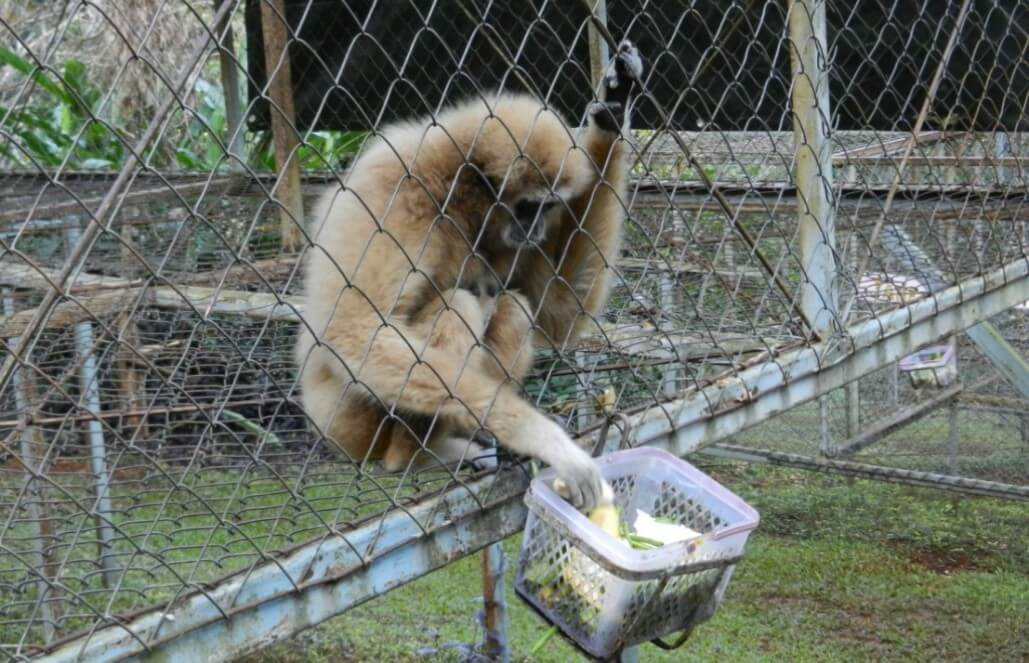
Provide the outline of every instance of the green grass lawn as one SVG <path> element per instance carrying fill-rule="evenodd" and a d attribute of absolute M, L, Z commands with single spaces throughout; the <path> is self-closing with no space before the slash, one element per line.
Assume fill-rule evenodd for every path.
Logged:
<path fill-rule="evenodd" d="M 699 627 L 682 651 L 664 652 L 648 644 L 641 651 L 641 661 L 737 661 L 770 660 L 806 661 L 905 660 L 1029 661 L 1029 507 L 1024 503 L 967 497 L 767 467 L 726 464 L 711 465 L 701 457 L 708 470 L 759 509 L 763 523 L 749 541 L 744 561 L 738 566 L 723 605 L 711 621 Z M 247 659 L 252 662 L 461 660 L 461 651 L 447 644 L 474 642 L 479 636 L 474 616 L 480 605 L 479 556 L 469 557 Z M 555 637 L 531 660 L 527 654 L 547 627 L 514 595 L 508 575 L 510 629 L 515 661 L 574 661 L 580 658 L 568 644 Z M 521 538 L 515 537 L 504 542 L 513 566 Z"/>

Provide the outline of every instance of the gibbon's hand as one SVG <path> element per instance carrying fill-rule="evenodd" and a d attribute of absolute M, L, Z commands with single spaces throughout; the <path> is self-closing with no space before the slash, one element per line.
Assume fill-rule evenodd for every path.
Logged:
<path fill-rule="evenodd" d="M 588 453 L 572 443 L 568 451 L 554 466 L 559 476 L 564 482 L 568 490 L 568 501 L 581 512 L 589 513 L 599 504 L 603 490 L 603 480 L 596 462 Z"/>
<path fill-rule="evenodd" d="M 626 123 L 630 95 L 637 81 L 642 79 L 645 67 L 644 61 L 635 45 L 630 40 L 626 39 L 620 43 L 604 77 L 604 100 L 592 106 L 591 113 L 594 123 L 603 130 L 616 133 L 620 132 Z"/>
<path fill-rule="evenodd" d="M 558 424 L 544 417 L 546 431 L 539 431 L 551 439 L 545 441 L 546 447 L 539 456 L 557 471 L 558 477 L 563 484 L 562 496 L 576 508 L 587 513 L 591 511 L 601 500 L 603 493 L 603 480 L 597 464 L 591 456 L 572 441 Z"/>

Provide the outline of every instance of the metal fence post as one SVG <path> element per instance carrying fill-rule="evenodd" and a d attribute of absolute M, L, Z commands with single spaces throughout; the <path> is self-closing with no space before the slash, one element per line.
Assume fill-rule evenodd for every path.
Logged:
<path fill-rule="evenodd" d="M 505 590 L 506 562 L 501 542 L 497 542 L 484 549 L 481 556 L 484 607 L 485 653 L 491 660 L 508 663 L 511 655 L 507 624 L 507 608 Z"/>
<path fill-rule="evenodd" d="M 829 73 L 825 1 L 821 0 L 794 0 L 789 11 L 789 36 L 791 43 L 792 90 L 791 95 L 795 149 L 794 178 L 797 191 L 800 252 L 805 278 L 801 288 L 800 307 L 818 335 L 824 338 L 832 333 L 838 305 L 838 286 L 836 275 L 835 218 L 830 130 Z"/>
<path fill-rule="evenodd" d="M 676 311 L 676 275 L 668 272 L 662 272 L 660 276 L 659 289 L 659 302 L 663 312 Z M 681 362 L 667 362 L 662 369 L 662 390 L 664 395 L 671 397 L 678 393 L 681 374 Z M 670 348 L 671 352 L 675 352 L 674 348 Z"/>
<path fill-rule="evenodd" d="M 957 475 L 958 451 L 960 442 L 959 413 L 959 403 L 956 397 L 950 404 L 948 414 L 948 470 L 950 474 Z"/>
<path fill-rule="evenodd" d="M 575 413 L 576 429 L 580 434 L 594 422 L 594 403 L 590 393 L 592 370 L 590 370 L 590 358 L 587 353 L 577 349 L 574 353 L 577 371 L 576 380 L 576 398 Z"/>
<path fill-rule="evenodd" d="M 1007 132 L 1003 130 L 997 130 L 994 137 L 994 152 L 996 157 L 1000 160 L 1002 160 L 1011 154 L 1011 149 L 1009 136 Z M 1011 180 L 1009 168 L 1001 161 L 995 168 L 998 186 L 1007 186 Z"/>
<path fill-rule="evenodd" d="M 830 422 L 830 408 L 829 395 L 824 395 L 818 399 L 819 441 L 819 451 L 822 456 L 827 457 L 835 456 L 837 452 L 832 436 Z"/>
<path fill-rule="evenodd" d="M 97 531 L 99 536 L 100 561 L 105 587 L 112 588 L 117 585 L 118 575 L 113 546 L 114 531 L 111 526 L 110 479 L 107 467 L 105 443 L 102 426 L 98 418 L 101 412 L 97 363 L 93 348 L 94 341 L 92 323 L 87 321 L 75 324 L 73 331 L 77 359 L 81 364 L 79 369 L 81 390 L 80 407 L 93 416 L 87 423 L 87 427 L 91 464 L 96 496 Z M 69 226 L 64 230 L 65 250 L 69 255 L 80 239 L 81 231 L 74 217 L 69 217 Z"/>
<path fill-rule="evenodd" d="M 860 413 L 860 380 L 855 380 L 847 384 L 846 391 L 847 417 L 847 434 L 848 438 L 853 437 L 859 434 L 861 418 Z"/>
<path fill-rule="evenodd" d="M 42 450 L 43 442 L 39 428 L 28 424 L 19 434 L 19 450 L 22 462 L 26 468 L 25 504 L 32 533 L 32 558 L 41 578 L 35 583 L 44 638 L 49 641 L 56 637 L 58 630 L 58 621 L 62 612 L 59 592 L 51 586 L 57 575 L 57 565 L 53 558 L 51 550 L 55 542 L 51 513 L 45 484 L 32 475 L 44 473 L 45 459 L 37 456 L 37 449 Z M 16 409 L 20 417 L 35 405 L 36 393 L 31 375 L 16 367 L 12 377 Z M 4 288 L 2 294 L 2 310 L 4 317 L 15 314 L 15 302 L 12 289 Z M 17 344 L 17 338 L 6 339 L 8 348 L 13 349 Z"/>
<path fill-rule="evenodd" d="M 591 80 L 595 90 L 599 90 L 600 86 L 609 57 L 608 46 L 595 25 L 591 21 L 588 26 L 588 38 L 591 69 Z M 593 0 L 593 14 L 606 25 L 607 21 L 607 15 L 606 0 Z"/>

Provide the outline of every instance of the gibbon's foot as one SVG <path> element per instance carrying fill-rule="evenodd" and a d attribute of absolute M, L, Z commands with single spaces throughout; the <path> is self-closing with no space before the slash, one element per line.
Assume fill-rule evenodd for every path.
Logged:
<path fill-rule="evenodd" d="M 626 123 L 627 111 L 630 104 L 630 95 L 637 80 L 641 80 L 644 70 L 644 62 L 637 49 L 630 40 L 625 39 L 620 44 L 608 68 L 604 78 L 604 100 L 591 106 L 590 113 L 596 125 L 603 130 L 616 133 L 620 132 Z"/>

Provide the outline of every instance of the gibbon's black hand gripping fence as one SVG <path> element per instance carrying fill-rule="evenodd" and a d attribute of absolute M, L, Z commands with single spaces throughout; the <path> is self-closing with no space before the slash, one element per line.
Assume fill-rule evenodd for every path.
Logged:
<path fill-rule="evenodd" d="M 596 454 L 624 447 L 651 447 L 1024 500 L 1029 401 L 1026 160 L 1027 8 L 1014 0 L 899 3 L 892 0 L 753 2 L 560 2 L 277 0 L 155 0 L 52 3 L 0 0 L 0 332 L 0 653 L 8 659 L 113 660 L 151 654 L 225 660 L 263 647 L 483 548 L 485 651 L 504 657 L 503 556 L 496 542 L 523 529 L 530 465 L 506 452 L 496 455 L 489 410 L 482 430 L 453 429 L 461 450 L 473 436 L 481 456 L 443 464 L 435 435 L 479 398 L 521 403 L 519 412 Z M 408 413 L 412 390 L 442 370 L 404 333 L 411 372 L 391 394 L 367 393 L 376 412 L 365 452 L 340 455 L 316 424 L 298 380 L 297 338 L 317 314 L 304 299 L 304 264 L 330 247 L 312 228 L 322 190 L 342 184 L 361 195 L 351 170 L 360 149 L 429 145 L 444 107 L 494 91 L 522 91 L 578 128 L 586 124 L 611 52 L 624 35 L 647 59 L 626 142 L 626 187 L 608 198 L 625 216 L 617 252 L 586 223 L 565 238 L 610 278 L 607 296 L 588 299 L 591 284 L 553 252 L 536 304 L 561 294 L 564 306 L 526 309 L 535 332 L 553 331 L 551 313 L 575 317 L 576 335 L 538 334 L 521 373 L 488 390 L 458 391 L 436 415 Z M 384 211 L 404 202 L 403 188 L 362 199 L 377 243 L 406 246 Z M 399 295 L 367 307 L 367 347 L 407 326 Z M 458 162 L 454 169 L 501 199 L 547 164 L 529 164 L 516 179 Z M 918 350 L 951 359 L 944 382 L 911 380 L 898 363 Z M 408 266 L 353 284 L 359 292 L 394 277 L 407 285 L 427 274 L 425 251 L 407 251 Z M 448 343 L 474 327 L 458 305 L 435 310 L 458 330 L 448 335 L 423 325 L 423 341 Z M 587 218 L 591 203 L 572 209 L 556 190 L 541 186 L 532 209 Z M 322 346 L 359 377 L 368 359 L 353 345 L 321 336 Z M 476 279 L 475 301 L 491 305 L 519 282 Z M 473 334 L 465 363 L 488 362 L 491 343 Z M 405 139 L 390 143 L 390 122 L 422 117 Z M 989 441 L 961 434 L 969 422 L 991 424 Z M 461 276 L 496 259 L 465 255 Z M 923 418 L 939 435 L 905 436 Z M 449 223 L 436 206 L 427 236 Z M 404 186 L 431 186 L 417 166 Z M 353 275 L 356 262 L 321 276 Z M 430 280 L 421 295 L 451 286 Z"/>

